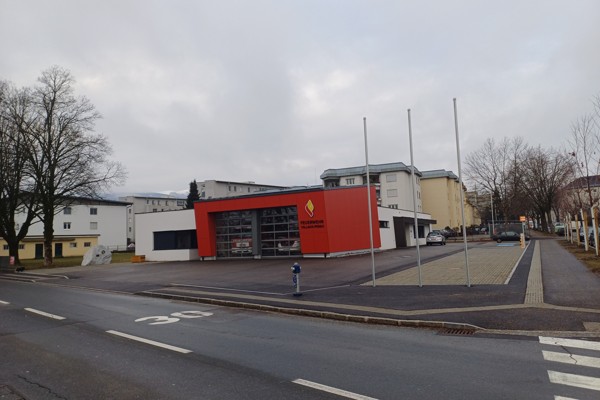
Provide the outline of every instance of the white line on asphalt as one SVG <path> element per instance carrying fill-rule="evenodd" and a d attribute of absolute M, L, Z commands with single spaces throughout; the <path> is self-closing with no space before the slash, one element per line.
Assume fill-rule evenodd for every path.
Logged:
<path fill-rule="evenodd" d="M 582 340 L 547 337 L 539 336 L 539 343 L 544 344 L 559 346 L 572 347 L 576 348 L 592 350 L 596 350 L 600 351 L 600 342 L 593 342 Z"/>
<path fill-rule="evenodd" d="M 143 338 L 116 331 L 112 330 L 109 330 L 105 332 L 115 335 L 123 337 L 129 339 L 147 344 L 178 352 L 186 354 L 193 351 L 182 348 Z"/>
<path fill-rule="evenodd" d="M 549 370 L 548 372 L 549 378 L 551 383 L 559 384 L 576 387 L 593 390 L 600 391 L 600 378 L 590 377 L 586 376 L 563 373 Z"/>
<path fill-rule="evenodd" d="M 292 382 L 294 383 L 309 387 L 341 396 L 351 399 L 360 400 L 376 400 L 374 398 L 357 394 L 352 392 L 350 392 L 332 387 L 309 381 L 301 379 L 297 379 Z"/>
<path fill-rule="evenodd" d="M 554 400 L 578 400 L 574 398 L 569 398 L 561 396 L 556 396 L 555 395 Z"/>
<path fill-rule="evenodd" d="M 572 354 L 553 352 L 547 351 L 543 351 L 543 356 L 546 361 L 557 362 L 587 367 L 600 368 L 600 358 L 577 355 Z"/>
<path fill-rule="evenodd" d="M 0 300 L 0 304 L 7 305 L 11 304 L 10 303 L 5 301 Z"/>
<path fill-rule="evenodd" d="M 58 320 L 63 320 L 67 318 L 57 315 L 30 308 L 25 308 L 25 310 L 30 312 L 34 313 L 50 318 Z"/>

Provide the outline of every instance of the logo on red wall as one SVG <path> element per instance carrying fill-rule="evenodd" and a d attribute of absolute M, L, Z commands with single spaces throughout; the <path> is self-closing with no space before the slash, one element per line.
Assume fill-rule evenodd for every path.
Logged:
<path fill-rule="evenodd" d="M 308 215 L 312 218 L 314 215 L 315 206 L 314 205 L 311 200 L 308 200 L 308 201 L 305 206 L 305 210 Z"/>

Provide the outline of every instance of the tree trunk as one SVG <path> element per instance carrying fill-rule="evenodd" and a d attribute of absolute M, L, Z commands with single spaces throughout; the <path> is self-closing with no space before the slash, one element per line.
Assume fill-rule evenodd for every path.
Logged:
<path fill-rule="evenodd" d="M 16 266 L 20 266 L 21 264 L 19 256 L 19 242 L 17 241 L 10 240 L 6 240 L 9 248 L 9 256 L 15 257 L 14 258 L 14 265 Z"/>
<path fill-rule="evenodd" d="M 53 241 L 53 235 L 54 231 L 53 228 L 53 224 L 54 216 L 53 211 L 47 212 L 45 210 L 43 221 L 44 219 L 44 267 L 51 267 L 53 263 L 53 251 L 52 247 Z"/>

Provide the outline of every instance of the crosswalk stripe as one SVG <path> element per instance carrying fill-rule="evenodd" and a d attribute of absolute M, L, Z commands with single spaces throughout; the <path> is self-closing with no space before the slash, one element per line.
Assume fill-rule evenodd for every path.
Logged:
<path fill-rule="evenodd" d="M 573 339 L 556 338 L 550 337 L 544 337 L 540 336 L 538 341 L 542 344 L 554 345 L 559 346 L 571 347 L 583 349 L 596 350 L 600 351 L 600 342 L 592 342 L 583 340 Z"/>
<path fill-rule="evenodd" d="M 563 353 L 553 352 L 547 351 L 543 351 L 543 356 L 546 361 L 557 362 L 595 368 L 600 368 L 600 358 L 569 354 Z"/>
<path fill-rule="evenodd" d="M 585 376 L 563 373 L 549 370 L 548 372 L 549 378 L 551 383 L 559 384 L 576 387 L 593 390 L 600 391 L 600 378 L 589 377 Z"/>

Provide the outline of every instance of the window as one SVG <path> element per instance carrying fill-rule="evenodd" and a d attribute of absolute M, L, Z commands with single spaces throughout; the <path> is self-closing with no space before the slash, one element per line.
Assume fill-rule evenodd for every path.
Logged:
<path fill-rule="evenodd" d="M 71 222 L 64 222 L 63 225 L 63 229 L 67 230 L 71 229 Z"/>
<path fill-rule="evenodd" d="M 388 189 L 387 192 L 387 197 L 391 198 L 396 197 L 398 197 L 398 190 L 396 189 Z"/>
<path fill-rule="evenodd" d="M 183 200 L 177 200 L 177 206 L 183 206 L 185 205 L 185 201 Z"/>
<path fill-rule="evenodd" d="M 154 232 L 154 250 L 165 250 L 188 249 L 197 249 L 196 230 L 184 230 L 180 231 L 170 231 Z"/>
<path fill-rule="evenodd" d="M 155 208 L 153 208 L 153 212 L 157 212 L 157 209 Z"/>
<path fill-rule="evenodd" d="M 397 175 L 395 174 L 389 174 L 387 175 L 386 176 L 386 182 L 396 182 L 397 178 Z"/>
<path fill-rule="evenodd" d="M 84 242 L 84 247 L 91 247 L 91 242 Z"/>
<path fill-rule="evenodd" d="M 98 223 L 96 222 L 90 222 L 90 230 L 97 230 L 98 228 Z"/>
<path fill-rule="evenodd" d="M 128 229 L 131 234 L 132 231 L 132 227 L 129 227 Z"/>
<path fill-rule="evenodd" d="M 132 213 L 132 209 L 130 208 L 129 207 L 128 213 L 131 214 Z"/>
<path fill-rule="evenodd" d="M 4 245 L 3 246 L 3 250 L 9 250 L 9 246 L 6 244 Z"/>
<path fill-rule="evenodd" d="M 379 227 L 382 228 L 389 228 L 389 221 L 379 221 Z"/>
<path fill-rule="evenodd" d="M 70 244 L 69 242 L 69 247 L 72 248 L 77 248 L 77 242 L 71 242 Z"/>
<path fill-rule="evenodd" d="M 418 232 L 419 238 L 425 238 L 425 231 L 424 226 L 420 225 L 418 227 Z M 414 237 L 414 229 L 413 230 L 413 239 Z M 414 224 L 413 227 L 414 228 Z"/>
<path fill-rule="evenodd" d="M 97 215 L 98 209 L 96 208 L 90 208 L 90 215 Z"/>
<path fill-rule="evenodd" d="M 389 205 L 388 207 L 392 209 L 398 209 L 398 204 L 389 204 Z"/>
<path fill-rule="evenodd" d="M 65 207 L 63 211 L 64 215 L 71 215 L 72 211 L 72 208 L 70 207 Z"/>
<path fill-rule="evenodd" d="M 346 178 L 346 185 L 354 185 L 355 183 L 355 178 Z"/>
<path fill-rule="evenodd" d="M 20 249 L 18 250 L 23 250 L 25 249 L 25 245 L 23 244 L 19 244 L 18 248 Z"/>

